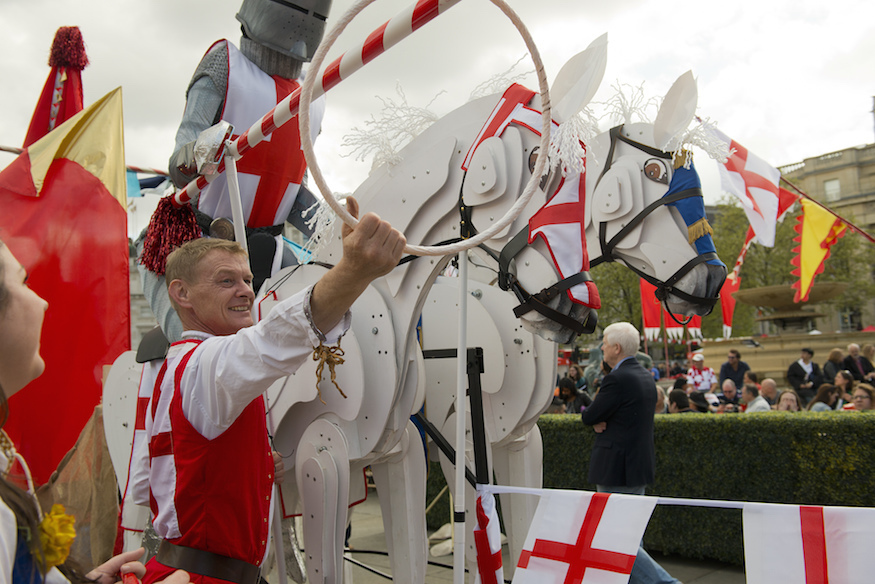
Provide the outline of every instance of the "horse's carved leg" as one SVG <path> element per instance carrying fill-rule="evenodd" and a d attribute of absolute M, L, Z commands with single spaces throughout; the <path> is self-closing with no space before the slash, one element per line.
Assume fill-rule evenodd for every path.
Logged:
<path fill-rule="evenodd" d="M 324 419 L 317 419 L 304 432 L 296 457 L 296 478 L 303 505 L 303 524 L 308 580 L 312 584 L 340 584 L 342 577 L 342 556 L 349 488 L 349 457 L 345 439 L 338 427 Z"/>
<path fill-rule="evenodd" d="M 408 423 L 401 440 L 385 459 L 370 466 L 379 495 L 387 547 L 392 568 L 393 582 L 424 583 L 427 558 L 427 541 L 424 509 L 426 504 L 425 497 L 426 459 L 420 434 L 412 422 Z"/>
<path fill-rule="evenodd" d="M 542 473 L 543 454 L 542 439 L 539 429 L 536 424 L 528 433 L 502 445 L 493 447 L 493 466 L 497 484 L 534 488 L 541 488 L 543 480 Z M 500 498 L 503 521 L 508 539 L 510 557 L 514 559 L 519 558 L 538 504 L 538 496 L 515 494 L 501 494 Z M 515 564 L 505 567 L 505 577 L 511 577 Z"/>

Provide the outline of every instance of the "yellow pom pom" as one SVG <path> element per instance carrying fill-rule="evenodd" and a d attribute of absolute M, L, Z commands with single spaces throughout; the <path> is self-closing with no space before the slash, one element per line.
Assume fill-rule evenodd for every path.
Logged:
<path fill-rule="evenodd" d="M 75 538 L 74 517 L 66 514 L 63 505 L 55 504 L 49 513 L 45 515 L 40 525 L 40 540 L 46 562 L 46 570 L 64 563 L 69 555 L 72 544 Z"/>

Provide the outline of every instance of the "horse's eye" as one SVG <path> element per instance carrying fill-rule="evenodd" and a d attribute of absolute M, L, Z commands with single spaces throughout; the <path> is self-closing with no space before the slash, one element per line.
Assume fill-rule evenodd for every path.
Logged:
<path fill-rule="evenodd" d="M 650 159 L 645 162 L 643 169 L 644 175 L 651 180 L 663 184 L 668 184 L 668 171 L 664 161 L 657 159 Z"/>

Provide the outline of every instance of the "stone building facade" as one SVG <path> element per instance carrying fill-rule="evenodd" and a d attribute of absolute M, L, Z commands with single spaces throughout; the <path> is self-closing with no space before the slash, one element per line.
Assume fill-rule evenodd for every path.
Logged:
<path fill-rule="evenodd" d="M 808 158 L 801 162 L 779 167 L 782 176 L 796 185 L 804 192 L 870 234 L 875 234 L 875 143 Z M 852 331 L 858 329 L 862 323 L 875 323 L 875 298 L 863 306 L 850 308 L 830 315 L 828 330 Z M 860 269 L 868 270 L 875 279 L 875 267 L 861 265 Z M 850 237 L 861 237 L 849 233 Z"/>

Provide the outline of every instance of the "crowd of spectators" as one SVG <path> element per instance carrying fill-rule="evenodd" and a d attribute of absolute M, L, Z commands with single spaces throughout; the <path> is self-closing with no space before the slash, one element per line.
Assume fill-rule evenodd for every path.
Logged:
<path fill-rule="evenodd" d="M 678 360 L 667 364 L 654 364 L 646 354 L 639 352 L 636 357 L 645 369 L 650 370 L 655 380 L 674 379 L 671 388 L 657 386 L 657 399 L 655 413 L 745 413 L 775 411 L 863 411 L 875 409 L 875 346 L 850 344 L 846 352 L 838 348 L 831 350 L 821 366 L 814 359 L 815 353 L 810 347 L 801 349 L 799 359 L 790 364 L 786 374 L 786 386 L 782 388 L 774 378 L 762 378 L 743 360 L 740 351 L 733 349 L 728 351 L 726 361 L 719 368 L 719 374 L 706 364 L 701 352 L 692 353 L 686 370 Z M 597 393 L 601 379 L 611 370 L 603 360 L 600 350 L 595 350 L 586 369 L 574 363 L 557 380 L 556 396 L 550 413 L 578 413 L 589 405 Z"/>

